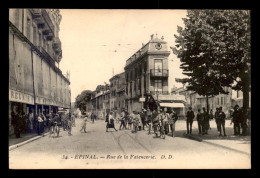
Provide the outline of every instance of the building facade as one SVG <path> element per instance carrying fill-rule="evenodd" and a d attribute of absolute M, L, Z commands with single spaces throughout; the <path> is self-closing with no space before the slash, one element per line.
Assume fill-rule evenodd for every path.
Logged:
<path fill-rule="evenodd" d="M 116 111 L 121 112 L 125 107 L 125 73 L 123 72 L 114 76 L 109 80 L 110 82 L 110 110 L 118 110 Z"/>
<path fill-rule="evenodd" d="M 139 102 L 139 98 L 143 98 L 149 95 L 155 96 L 157 94 L 164 95 L 168 95 L 168 79 L 169 75 L 168 66 L 168 56 L 170 55 L 170 51 L 168 51 L 167 44 L 163 39 L 155 38 L 151 34 L 151 40 L 140 49 L 127 60 L 124 70 L 125 70 L 126 87 L 125 91 L 126 93 L 125 106 L 128 112 L 139 111 L 143 108 L 145 103 Z"/>
<path fill-rule="evenodd" d="M 171 93 L 176 94 L 184 95 L 187 103 L 186 104 L 185 110 L 187 111 L 189 106 L 191 106 L 193 110 L 193 111 L 197 112 L 198 109 L 201 109 L 201 111 L 203 107 L 207 108 L 206 99 L 206 97 L 205 96 L 201 96 L 197 93 L 193 91 L 189 91 L 184 87 L 180 87 L 182 88 L 175 89 L 174 92 Z M 222 110 L 227 114 L 229 114 L 229 112 L 232 107 L 232 89 L 227 87 L 226 87 L 223 89 L 227 92 L 230 92 L 227 94 L 220 94 L 216 96 L 209 96 L 208 99 L 209 110 L 213 110 L 214 113 L 218 107 L 222 106 Z"/>
<path fill-rule="evenodd" d="M 64 76 L 58 66 L 59 62 L 61 61 L 62 55 L 61 42 L 59 38 L 59 28 L 61 17 L 59 10 L 55 9 L 10 9 L 9 12 L 9 117 L 10 133 L 12 133 L 11 120 L 11 112 L 14 105 L 27 114 L 31 111 L 34 115 L 42 112 L 48 114 L 50 111 L 57 112 L 59 108 L 65 108 L 69 109 L 71 100 L 70 82 L 68 76 Z"/>

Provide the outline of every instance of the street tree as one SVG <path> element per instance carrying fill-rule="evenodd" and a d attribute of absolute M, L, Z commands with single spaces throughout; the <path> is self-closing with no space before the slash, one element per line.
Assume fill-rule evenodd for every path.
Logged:
<path fill-rule="evenodd" d="M 90 104 L 91 95 L 92 91 L 88 90 L 85 90 L 81 92 L 82 93 L 78 95 L 75 100 L 75 106 L 77 109 L 78 107 L 81 112 L 82 113 L 86 112 L 86 107 L 89 102 Z"/>
<path fill-rule="evenodd" d="M 249 100 L 251 66 L 250 35 L 250 12 L 245 10 L 188 10 L 187 18 L 183 19 L 185 27 L 183 28 L 179 26 L 177 28 L 178 35 L 174 35 L 176 39 L 176 47 L 172 48 L 173 52 L 180 59 L 183 72 L 187 77 L 181 81 L 184 83 L 188 83 L 188 90 L 196 91 L 199 95 L 203 95 L 207 97 L 211 95 L 217 95 L 220 93 L 228 94 L 224 89 L 226 87 L 231 87 L 236 90 L 243 90 L 243 106 L 248 108 Z"/>

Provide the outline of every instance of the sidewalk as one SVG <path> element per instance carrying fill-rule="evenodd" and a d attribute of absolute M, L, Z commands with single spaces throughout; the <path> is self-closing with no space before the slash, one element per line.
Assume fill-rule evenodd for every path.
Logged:
<path fill-rule="evenodd" d="M 186 121 L 182 120 L 176 122 L 176 129 L 177 131 L 182 130 L 185 137 L 202 142 L 220 147 L 246 154 L 251 154 L 251 136 L 234 136 L 233 123 L 231 126 L 230 124 L 230 120 L 226 120 L 225 127 L 227 137 L 219 136 L 219 132 L 217 131 L 217 127 L 215 121 L 213 120 L 210 121 L 210 125 L 211 129 L 208 131 L 208 135 L 200 135 L 198 131 L 198 128 L 197 121 L 193 121 L 192 131 L 192 135 L 186 135 Z M 223 136 L 223 132 L 222 130 L 222 134 Z"/>
<path fill-rule="evenodd" d="M 15 138 L 15 135 L 13 134 L 9 136 L 9 147 L 13 145 L 15 145 L 31 139 L 35 137 L 40 136 L 40 137 L 47 133 L 48 133 L 48 129 L 49 128 L 45 129 L 43 134 L 42 135 L 38 135 L 36 132 L 28 133 L 23 133 L 21 134 L 21 138 Z"/>

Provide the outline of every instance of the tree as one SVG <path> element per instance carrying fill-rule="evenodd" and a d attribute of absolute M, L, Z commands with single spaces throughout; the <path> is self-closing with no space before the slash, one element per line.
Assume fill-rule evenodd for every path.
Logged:
<path fill-rule="evenodd" d="M 75 100 L 75 107 L 78 108 L 80 108 L 78 109 L 82 112 L 80 113 L 86 112 L 86 106 L 89 102 L 90 104 L 91 96 L 92 91 L 88 90 L 85 90 L 81 92 L 82 93 L 78 95 Z"/>
<path fill-rule="evenodd" d="M 199 95 L 203 95 L 207 97 L 211 95 L 217 95 L 221 93 L 227 94 L 224 89 L 224 87 L 231 87 L 237 90 L 241 89 L 244 94 L 244 101 L 243 106 L 248 108 L 249 98 L 248 96 L 250 83 L 250 63 L 251 59 L 250 54 L 250 15 L 249 11 L 235 10 L 188 10 L 187 18 L 183 19 L 186 28 L 178 27 L 177 31 L 180 35 L 174 35 L 176 39 L 176 48 L 172 48 L 173 52 L 180 59 L 183 72 L 183 74 L 189 76 L 182 81 L 188 83 L 188 90 L 196 91 Z"/>

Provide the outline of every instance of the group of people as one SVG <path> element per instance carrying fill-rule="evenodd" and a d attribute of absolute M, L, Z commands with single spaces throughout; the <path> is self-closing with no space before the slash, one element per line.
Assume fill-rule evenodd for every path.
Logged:
<path fill-rule="evenodd" d="M 137 133 L 139 131 L 143 130 L 148 129 L 148 134 L 151 134 L 152 129 L 154 133 L 154 134 L 158 135 L 159 130 L 160 126 L 164 130 L 165 134 L 168 134 L 170 129 L 173 137 L 174 136 L 175 126 L 175 122 L 177 121 L 178 117 L 175 111 L 172 109 L 170 113 L 166 113 L 166 111 L 158 110 L 151 111 L 150 109 L 144 109 L 143 108 L 141 112 L 133 111 L 130 115 L 126 110 L 122 109 L 124 110 L 121 112 L 119 120 L 120 122 L 119 130 L 124 129 L 132 130 L 133 133 Z M 107 123 L 106 127 L 106 131 L 107 133 L 109 128 L 113 128 L 116 132 L 117 130 L 114 123 L 116 113 L 112 111 L 108 114 L 107 114 L 105 122 Z"/>
<path fill-rule="evenodd" d="M 212 115 L 212 111 L 210 114 L 207 112 L 205 107 L 203 107 L 202 110 L 198 109 L 198 114 L 197 112 L 196 118 L 198 125 L 199 134 L 203 135 L 207 135 L 208 134 L 208 130 L 211 129 L 210 126 L 210 119 L 213 119 Z M 219 136 L 222 136 L 222 128 L 223 130 L 224 136 L 226 136 L 225 127 L 225 120 L 226 116 L 224 112 L 222 111 L 222 107 L 219 107 L 216 112 L 215 117 L 217 123 L 218 131 L 220 132 Z M 195 115 L 191 107 L 189 107 L 187 113 L 187 118 L 186 122 L 187 128 L 187 134 L 192 134 L 192 125 L 195 118 Z"/>
<path fill-rule="evenodd" d="M 57 113 L 55 114 L 51 112 L 47 114 L 45 112 L 41 112 L 39 111 L 34 117 L 34 114 L 32 110 L 31 111 L 30 109 L 28 114 L 24 113 L 17 105 L 14 105 L 11 114 L 11 125 L 12 125 L 14 129 L 14 133 L 16 138 L 21 138 L 21 134 L 24 133 L 32 133 L 36 132 L 39 135 L 43 134 L 46 128 L 50 131 L 53 126 L 54 126 L 54 122 L 61 123 L 62 126 L 64 130 L 68 130 L 70 136 L 71 132 L 71 130 L 70 132 L 72 126 L 75 126 L 75 118 L 73 114 L 72 117 L 70 113 L 63 115 L 61 113 Z"/>
<path fill-rule="evenodd" d="M 196 118 L 198 125 L 199 134 L 203 135 L 208 134 L 208 130 L 210 129 L 210 119 L 216 118 L 215 119 L 215 120 L 217 127 L 217 131 L 219 132 L 219 136 L 222 136 L 222 130 L 223 132 L 223 136 L 227 136 L 225 127 L 226 115 L 223 111 L 221 107 L 216 108 L 216 111 L 213 117 L 212 110 L 209 114 L 206 110 L 204 106 L 202 114 L 199 108 L 197 113 Z M 231 113 L 231 122 L 230 124 L 234 123 L 234 135 L 248 135 L 250 132 L 250 127 L 247 120 L 251 120 L 251 115 L 250 111 L 247 111 L 243 108 L 239 108 L 238 104 L 234 107 L 234 111 L 232 115 Z M 195 116 L 194 112 L 193 112 L 191 107 L 190 106 L 187 112 L 187 118 L 186 122 L 187 126 L 187 134 L 192 134 L 192 126 Z M 239 131 L 242 130 L 242 133 Z"/>
<path fill-rule="evenodd" d="M 152 111 L 148 109 L 147 110 L 143 109 L 141 112 L 133 111 L 130 115 L 124 108 L 120 115 L 119 120 L 120 123 L 119 130 L 124 129 L 130 129 L 134 133 L 148 128 L 148 134 L 151 134 L 152 129 L 157 136 L 159 131 L 160 132 L 162 128 L 165 134 L 171 133 L 172 136 L 174 136 L 175 128 L 175 124 L 178 119 L 177 113 L 172 109 L 167 114 L 166 110 L 156 110 Z M 219 132 L 219 136 L 227 137 L 225 125 L 226 119 L 226 114 L 223 112 L 222 107 L 217 107 L 214 116 L 212 110 L 208 113 L 205 107 L 202 108 L 202 113 L 199 108 L 196 116 L 191 107 L 189 107 L 186 116 L 186 122 L 187 134 L 192 135 L 192 126 L 195 119 L 196 118 L 198 126 L 198 130 L 200 135 L 207 135 L 210 129 L 210 122 L 214 117 L 217 127 L 217 131 Z M 234 135 L 248 135 L 250 132 L 250 126 L 249 119 L 251 122 L 251 113 L 242 108 L 241 109 L 237 104 L 234 108 L 234 112 L 231 116 L 231 124 L 234 123 Z M 106 123 L 107 121 L 106 129 L 107 133 L 110 127 L 117 131 L 114 124 L 116 113 L 112 111 L 106 116 Z"/>
<path fill-rule="evenodd" d="M 251 114 L 251 113 L 250 109 L 246 110 L 245 108 L 239 108 L 239 106 L 237 105 L 235 105 L 233 113 L 233 116 L 230 124 L 234 123 L 234 135 L 241 135 L 245 136 L 250 134 Z"/>

